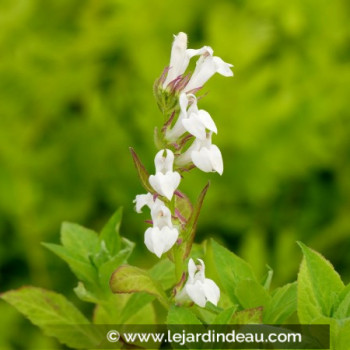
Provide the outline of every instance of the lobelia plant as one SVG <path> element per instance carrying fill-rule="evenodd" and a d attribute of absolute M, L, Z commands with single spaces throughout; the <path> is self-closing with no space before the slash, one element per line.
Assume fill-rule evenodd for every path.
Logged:
<path fill-rule="evenodd" d="M 204 188 L 193 205 L 187 196 L 178 189 L 184 177 L 195 167 L 205 172 L 223 173 L 223 160 L 219 148 L 212 143 L 212 136 L 218 132 L 215 123 L 207 111 L 198 108 L 198 93 L 206 82 L 216 73 L 227 77 L 233 75 L 231 69 L 232 65 L 213 55 L 212 48 L 205 46 L 197 50 L 187 48 L 187 35 L 180 32 L 174 39 L 169 67 L 165 68 L 160 78 L 155 82 L 154 91 L 157 103 L 164 117 L 163 127 L 155 130 L 155 143 L 158 150 L 155 156 L 155 173 L 150 175 L 134 150 L 130 149 L 135 166 L 146 193 L 137 195 L 134 201 L 136 213 L 140 213 L 144 207 L 148 207 L 151 215 L 150 227 L 145 230 L 144 243 L 148 250 L 160 259 L 151 269 L 146 270 L 127 264 L 134 247 L 133 243 L 119 234 L 122 210 L 117 211 L 99 233 L 72 223 L 63 223 L 61 231 L 61 245 L 47 243 L 43 245 L 64 260 L 78 279 L 78 284 L 74 291 L 82 301 L 95 304 L 93 316 L 90 321 L 70 302 L 61 294 L 40 288 L 29 286 L 3 293 L 1 297 L 16 308 L 34 324 L 40 327 L 47 335 L 56 337 L 60 342 L 74 349 L 97 347 L 104 335 L 90 325 L 107 324 L 249 324 L 253 323 L 282 324 L 286 322 L 312 324 L 331 324 L 332 349 L 346 350 L 350 340 L 350 285 L 345 286 L 329 262 L 316 252 L 299 242 L 304 256 L 297 281 L 271 290 L 273 271 L 269 268 L 262 279 L 257 277 L 248 263 L 212 239 L 201 244 L 194 243 L 197 223 L 209 183 Z M 193 74 L 186 73 L 190 61 L 194 56 L 199 56 Z"/>

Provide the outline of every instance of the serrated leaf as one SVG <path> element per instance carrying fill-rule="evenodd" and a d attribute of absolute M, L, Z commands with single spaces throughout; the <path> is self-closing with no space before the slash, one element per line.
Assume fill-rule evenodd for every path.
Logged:
<path fill-rule="evenodd" d="M 283 323 L 296 312 L 297 308 L 297 282 L 288 284 L 275 290 L 272 294 L 271 302 L 269 304 L 264 310 L 264 323 L 271 324 L 281 324 Z"/>
<path fill-rule="evenodd" d="M 344 285 L 340 278 L 340 277 L 333 267 L 323 256 L 299 242 L 299 244 L 303 252 L 304 257 L 300 269 L 298 277 L 298 315 L 301 322 L 311 322 L 316 318 L 323 316 L 327 317 L 332 316 L 333 308 L 339 296 L 340 292 L 344 289 Z"/>
<path fill-rule="evenodd" d="M 79 310 L 62 295 L 51 291 L 33 287 L 22 287 L 21 289 L 9 291 L 0 295 L 3 299 L 13 306 L 33 323 L 42 329 L 47 335 L 55 337 L 62 343 L 76 349 L 91 348 L 100 342 L 100 338 L 96 332 L 85 326 L 90 324 L 88 320 L 81 314 Z"/>
<path fill-rule="evenodd" d="M 110 281 L 110 287 L 113 293 L 131 293 L 144 292 L 155 296 L 164 305 L 168 306 L 168 303 L 166 295 L 161 286 L 160 283 L 151 278 L 148 272 L 139 268 L 133 266 L 127 265 L 123 265 L 118 268 L 113 274 Z"/>
<path fill-rule="evenodd" d="M 253 280 L 241 280 L 240 282 L 239 280 L 235 289 L 235 295 L 239 302 L 241 306 L 245 309 L 249 309 L 259 307 L 264 307 L 269 304 L 271 298 L 264 287 L 260 285 L 260 284 Z"/>
<path fill-rule="evenodd" d="M 205 197 L 210 185 L 210 182 L 208 182 L 201 192 L 194 207 L 193 208 L 191 216 L 188 222 L 186 230 L 184 234 L 184 240 L 186 243 L 183 259 L 184 260 L 187 258 L 190 253 L 191 249 L 195 236 L 197 224 L 199 216 Z"/>
<path fill-rule="evenodd" d="M 238 304 L 239 301 L 235 294 L 235 290 L 237 286 L 240 281 L 249 279 L 256 282 L 256 278 L 251 267 L 245 261 L 234 254 L 222 246 L 217 243 L 212 239 L 211 242 L 215 266 L 222 285 L 226 291 L 231 300 L 234 304 Z"/>
<path fill-rule="evenodd" d="M 100 241 L 104 241 L 107 249 L 109 253 L 113 256 L 117 254 L 120 250 L 121 244 L 120 231 L 119 233 L 122 217 L 123 209 L 119 208 L 113 215 L 106 224 L 101 231 L 99 237 Z"/>
<path fill-rule="evenodd" d="M 68 264 L 73 273 L 76 275 L 79 280 L 86 282 L 90 285 L 92 285 L 98 282 L 97 275 L 97 271 L 95 267 L 91 265 L 91 262 L 87 258 L 83 257 L 79 254 L 77 254 L 74 250 L 65 248 L 64 246 L 48 243 L 43 243 L 41 244 L 54 253 Z"/>
<path fill-rule="evenodd" d="M 42 243 L 43 245 L 54 253 L 67 263 L 72 271 L 77 277 L 80 280 L 91 286 L 98 283 L 97 273 L 97 269 L 94 265 L 94 256 L 98 253 L 100 245 L 97 234 L 93 231 L 76 224 L 66 222 L 61 225 L 61 240 L 62 246 L 48 243 Z"/>
<path fill-rule="evenodd" d="M 177 305 L 172 305 L 169 309 L 168 315 L 167 318 L 167 324 L 170 325 L 181 325 L 183 324 L 200 325 L 202 324 L 198 318 L 188 309 L 183 307 L 175 306 Z"/>
<path fill-rule="evenodd" d="M 134 163 L 136 169 L 140 180 L 142 185 L 146 190 L 147 191 L 151 193 L 155 193 L 154 189 L 150 186 L 149 181 L 149 174 L 144 166 L 136 153 L 133 148 L 129 147 Z"/>
<path fill-rule="evenodd" d="M 97 233 L 91 230 L 77 224 L 66 222 L 64 222 L 61 227 L 61 242 L 64 247 L 73 251 L 78 255 L 82 257 L 86 258 L 87 262 L 94 254 L 96 254 L 99 250 L 100 245 Z"/>

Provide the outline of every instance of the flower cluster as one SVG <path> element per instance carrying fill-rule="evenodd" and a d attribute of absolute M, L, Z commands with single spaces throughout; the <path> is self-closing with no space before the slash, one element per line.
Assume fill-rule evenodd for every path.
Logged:
<path fill-rule="evenodd" d="M 223 173 L 223 163 L 221 151 L 216 145 L 212 144 L 212 135 L 217 133 L 216 124 L 208 112 L 198 107 L 198 98 L 196 94 L 211 77 L 216 73 L 226 76 L 233 76 L 231 69 L 232 65 L 213 55 L 213 48 L 206 46 L 196 50 L 187 48 L 187 34 L 180 33 L 174 37 L 171 53 L 170 65 L 164 69 L 163 74 L 156 82 L 154 88 L 156 100 L 165 118 L 165 122 L 160 130 L 156 129 L 156 144 L 159 150 L 155 157 L 155 174 L 149 175 L 139 161 L 134 159 L 148 194 L 137 195 L 134 201 L 137 213 L 141 211 L 145 205 L 150 209 L 152 226 L 146 230 L 144 240 L 146 247 L 159 258 L 165 253 L 176 264 L 181 265 L 188 255 L 193 241 L 197 215 L 193 212 L 193 208 L 187 197 L 178 190 L 183 174 L 195 167 L 204 172 L 212 172 Z M 207 301 L 217 304 L 220 294 L 219 287 L 211 280 L 204 277 L 204 264 L 202 259 L 197 267 L 191 258 L 188 267 L 188 280 L 183 289 L 177 296 L 177 300 L 182 300 L 185 294 L 198 305 L 204 307 Z M 198 56 L 194 72 L 185 74 L 191 59 Z M 187 209 L 184 213 L 184 203 Z"/>

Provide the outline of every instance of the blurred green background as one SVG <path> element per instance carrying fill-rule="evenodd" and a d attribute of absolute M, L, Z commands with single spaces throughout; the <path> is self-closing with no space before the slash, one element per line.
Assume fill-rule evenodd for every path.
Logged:
<path fill-rule="evenodd" d="M 58 242 L 60 225 L 63 220 L 77 222 L 98 230 L 118 206 L 125 206 L 123 234 L 133 241 L 142 241 L 147 215 L 141 216 L 133 212 L 132 198 L 143 191 L 134 170 L 128 147 L 133 146 L 149 169 L 153 172 L 153 128 L 163 122 L 152 95 L 152 85 L 169 61 L 172 35 L 182 31 L 188 33 L 190 47 L 212 46 L 216 54 L 234 65 L 235 78 L 213 77 L 204 90 L 210 93 L 201 102 L 201 107 L 208 110 L 216 121 L 219 131 L 214 141 L 222 150 L 225 168 L 223 176 L 209 174 L 212 182 L 200 219 L 197 242 L 213 235 L 250 262 L 261 276 L 268 263 L 275 271 L 275 286 L 295 279 L 301 255 L 294 241 L 301 240 L 322 253 L 335 264 L 347 283 L 350 277 L 350 107 L 350 29 L 349 24 L 350 4 L 347 0 L 235 1 L 221 0 L 204 2 L 199 0 L 156 1 L 130 0 L 0 0 L 0 291 L 32 284 L 66 293 L 76 302 L 72 290 L 76 282 L 65 264 L 41 247 L 40 241 Z M 44 337 L 11 307 L 0 302 L 0 349 L 35 349 L 55 346 L 52 340 Z M 209 177 L 196 170 L 182 182 L 182 189 L 194 200 Z M 150 264 L 150 253 L 141 244 L 133 259 L 144 265 Z"/>

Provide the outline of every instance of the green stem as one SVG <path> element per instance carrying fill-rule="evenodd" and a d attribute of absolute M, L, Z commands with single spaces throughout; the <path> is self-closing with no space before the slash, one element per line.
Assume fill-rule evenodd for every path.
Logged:
<path fill-rule="evenodd" d="M 176 282 L 177 284 L 180 280 L 182 276 L 183 270 L 183 261 L 180 247 L 176 246 L 174 250 L 174 256 L 175 270 L 175 274 Z"/>

